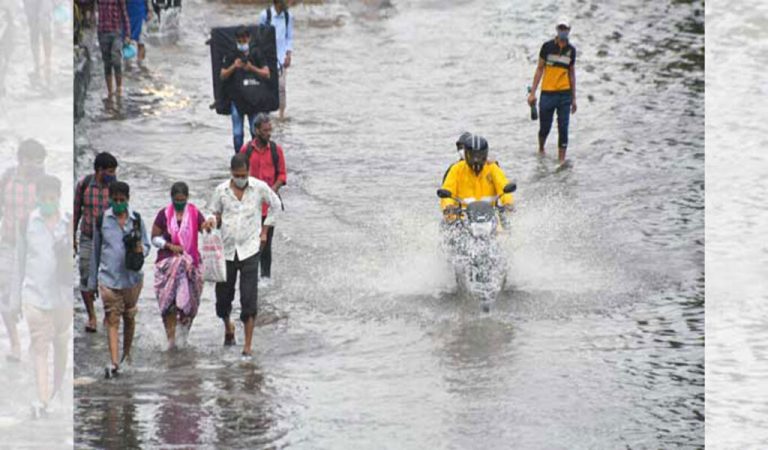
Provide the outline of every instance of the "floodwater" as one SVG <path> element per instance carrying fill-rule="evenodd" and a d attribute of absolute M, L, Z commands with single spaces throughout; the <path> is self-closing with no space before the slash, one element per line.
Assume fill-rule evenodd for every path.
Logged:
<path fill-rule="evenodd" d="M 222 348 L 223 329 L 215 317 L 212 287 L 208 286 L 186 348 L 167 353 L 149 272 L 141 300 L 133 365 L 121 379 L 101 380 L 107 356 L 105 334 L 85 335 L 83 306 L 75 308 L 75 432 L 78 449 L 124 446 L 253 448 L 272 447 L 327 448 L 663 448 L 704 444 L 704 195 L 703 6 L 701 2 L 580 2 L 558 13 L 562 2 L 426 1 L 335 2 L 297 7 L 294 65 L 288 76 L 288 120 L 276 124 L 273 139 L 285 146 L 290 182 L 282 192 L 287 208 L 275 234 L 274 286 L 260 290 L 261 315 L 252 364 L 239 362 L 239 349 Z M 146 70 L 129 69 L 123 103 L 108 108 L 98 60 L 84 118 L 76 127 L 77 176 L 87 174 L 95 151 L 110 150 L 120 159 L 119 177 L 132 184 L 132 205 L 148 219 L 167 203 L 171 183 L 183 179 L 191 185 L 193 200 L 202 205 L 213 186 L 226 178 L 231 148 L 230 121 L 213 113 L 207 31 L 211 26 L 236 23 L 260 11 L 252 5 L 191 0 L 184 5 L 178 39 L 149 46 Z M 436 187 L 455 153 L 453 142 L 464 129 L 485 135 L 507 175 L 518 182 L 518 209 L 511 232 L 502 239 L 509 258 L 508 286 L 488 314 L 457 294 L 452 272 L 439 248 Z M 535 155 L 537 126 L 529 120 L 525 99 L 541 44 L 552 35 L 555 16 L 570 15 L 578 58 L 578 112 L 571 121 L 571 169 L 557 172 L 552 142 L 546 159 Z"/>
<path fill-rule="evenodd" d="M 758 1 L 747 1 L 737 6 L 720 2 L 707 7 L 707 41 L 708 62 L 707 77 L 708 104 L 707 109 L 708 145 L 712 150 L 707 159 L 707 363 L 707 446 L 726 448 L 764 448 L 768 439 L 768 304 L 766 296 L 766 271 L 768 267 L 765 234 L 768 218 L 764 199 L 768 190 L 765 183 L 766 154 L 765 119 L 768 109 L 764 102 L 751 102 L 750 98 L 764 98 L 766 93 L 764 70 L 768 57 L 758 50 L 768 37 L 768 5 Z"/>

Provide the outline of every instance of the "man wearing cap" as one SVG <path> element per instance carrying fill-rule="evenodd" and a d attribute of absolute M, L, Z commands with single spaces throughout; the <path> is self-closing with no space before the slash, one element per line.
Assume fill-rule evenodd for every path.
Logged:
<path fill-rule="evenodd" d="M 541 80 L 541 100 L 539 106 L 540 127 L 538 136 L 539 148 L 539 153 L 543 154 L 546 140 L 551 128 L 555 111 L 557 111 L 558 129 L 558 158 L 560 163 L 564 163 L 568 144 L 568 129 L 570 113 L 576 113 L 577 108 L 576 99 L 576 82 L 575 69 L 576 49 L 569 42 L 570 23 L 565 19 L 561 19 L 556 26 L 557 34 L 555 38 L 544 43 L 540 50 L 538 64 L 534 77 L 531 93 L 528 98 L 528 103 L 533 106 L 536 101 L 536 91 Z"/>

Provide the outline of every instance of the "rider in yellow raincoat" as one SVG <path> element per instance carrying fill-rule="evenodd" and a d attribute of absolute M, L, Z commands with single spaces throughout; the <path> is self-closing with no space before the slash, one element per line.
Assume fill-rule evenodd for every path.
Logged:
<path fill-rule="evenodd" d="M 488 145 L 487 140 L 480 136 L 475 135 L 465 142 L 465 158 L 452 166 L 444 180 L 442 188 L 450 191 L 452 195 L 468 202 L 483 200 L 492 200 L 495 196 L 500 195 L 499 202 L 505 209 L 511 210 L 514 200 L 512 193 L 504 194 L 503 189 L 509 183 L 507 177 L 497 163 L 488 163 Z M 447 220 L 454 220 L 459 206 L 454 199 L 441 199 L 441 207 Z"/>

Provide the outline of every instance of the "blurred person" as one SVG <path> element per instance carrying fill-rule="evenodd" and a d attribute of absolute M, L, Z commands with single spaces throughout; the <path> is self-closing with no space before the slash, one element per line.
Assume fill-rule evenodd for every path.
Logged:
<path fill-rule="evenodd" d="M 90 28 L 94 20 L 95 10 L 95 6 L 96 0 L 75 0 L 76 3 L 83 17 L 83 26 L 86 28 Z"/>
<path fill-rule="evenodd" d="M 61 183 L 56 177 L 44 175 L 39 177 L 36 186 L 37 207 L 30 215 L 25 244 L 18 246 L 17 265 L 19 274 L 18 287 L 24 314 L 30 334 L 37 394 L 37 399 L 32 405 L 33 414 L 36 418 L 50 411 L 53 399 L 58 397 L 66 374 L 66 367 L 69 354 L 70 326 L 72 322 L 70 231 L 71 222 L 60 209 Z M 54 370 L 52 391 L 49 381 L 48 353 L 53 345 Z"/>
<path fill-rule="evenodd" d="M 18 166 L 8 169 L 0 180 L 0 217 L 2 221 L 0 228 L 0 312 L 10 340 L 11 350 L 7 358 L 10 362 L 20 362 L 20 343 L 17 326 L 21 311 L 21 307 L 18 296 L 12 294 L 10 287 L 13 280 L 17 247 L 24 244 L 28 215 L 36 208 L 36 180 L 45 175 L 44 163 L 46 156 L 46 150 L 40 142 L 30 139 L 20 143 L 17 154 Z"/>
<path fill-rule="evenodd" d="M 7 91 L 5 85 L 5 81 L 11 61 L 15 31 L 13 16 L 11 11 L 6 4 L 0 5 L 0 98 L 4 97 Z"/>
<path fill-rule="evenodd" d="M 105 378 L 112 378 L 118 376 L 120 364 L 124 362 L 130 363 L 132 344 L 135 331 L 135 320 L 138 310 L 137 304 L 143 283 L 142 261 L 149 254 L 150 244 L 144 223 L 140 215 L 129 207 L 130 187 L 126 182 L 114 181 L 109 186 L 110 208 L 104 211 L 94 227 L 93 250 L 88 286 L 89 290 L 94 290 L 98 287 L 104 308 L 110 358 L 110 364 L 105 370 Z M 123 355 L 119 360 L 119 327 L 122 320 L 123 326 Z M 137 254 L 139 266 L 131 266 L 129 261 L 136 261 L 133 256 Z"/>
<path fill-rule="evenodd" d="M 51 65 L 52 35 L 53 31 L 52 24 L 53 18 L 54 0 L 24 0 L 24 6 L 29 27 L 30 41 L 34 67 L 33 71 L 30 75 L 33 85 L 39 85 L 42 81 L 46 88 L 51 88 Z M 41 52 L 42 54 L 42 64 L 41 61 Z"/>
<path fill-rule="evenodd" d="M 211 230 L 211 225 L 195 205 L 189 202 L 189 188 L 185 182 L 177 182 L 171 186 L 171 203 L 159 211 L 154 221 L 152 232 L 152 243 L 158 250 L 155 268 L 155 289 L 168 341 L 168 349 L 174 349 L 176 342 L 176 328 L 177 322 L 184 327 L 185 336 L 187 334 L 197 313 L 200 299 L 204 285 L 200 268 L 201 261 L 198 246 L 198 233 Z"/>
<path fill-rule="evenodd" d="M 287 177 L 284 153 L 282 147 L 271 140 L 272 125 L 268 114 L 262 112 L 256 116 L 254 127 L 256 135 L 252 141 L 243 145 L 240 151 L 248 156 L 249 166 L 249 175 L 264 182 L 279 196 L 279 190 L 287 183 Z M 272 248 L 272 243 L 274 232 L 274 226 L 269 226 L 267 234 L 267 240 L 260 254 L 261 280 L 263 287 L 268 287 L 271 282 Z M 262 225 L 266 221 L 268 210 L 266 203 L 262 209 Z"/>
<path fill-rule="evenodd" d="M 113 155 L 107 152 L 102 152 L 97 155 L 94 161 L 94 173 L 87 175 L 76 184 L 74 195 L 73 222 L 73 244 L 74 252 L 79 256 L 78 263 L 80 278 L 80 289 L 88 317 L 88 322 L 85 328 L 86 332 L 95 333 L 97 329 L 97 320 L 94 303 L 96 289 L 88 290 L 88 281 L 92 256 L 93 238 L 93 229 L 98 218 L 109 206 L 109 184 L 116 180 L 117 160 Z M 77 236 L 78 227 L 80 231 L 79 240 Z"/>
<path fill-rule="evenodd" d="M 245 340 L 242 353 L 243 358 L 248 359 L 252 356 L 252 340 L 257 310 L 259 267 L 259 253 L 266 243 L 269 228 L 275 224 L 276 209 L 280 204 L 279 198 L 267 184 L 249 175 L 248 158 L 243 154 L 238 154 L 232 157 L 230 164 L 231 178 L 216 187 L 211 202 L 214 217 L 208 220 L 221 229 L 226 263 L 226 281 L 216 284 L 216 308 L 217 316 L 222 319 L 225 329 L 225 346 L 235 345 L 235 328 L 230 319 L 238 271 L 241 275 L 239 285 L 241 310 L 240 317 L 245 329 Z M 262 227 L 262 206 L 265 202 L 268 206 L 267 216 Z"/>
<path fill-rule="evenodd" d="M 283 120 L 286 107 L 286 86 L 287 70 L 290 66 L 292 62 L 293 34 L 294 24 L 293 18 L 288 11 L 289 6 L 286 0 L 273 0 L 273 6 L 266 9 L 260 14 L 260 25 L 272 25 L 275 29 L 275 35 L 279 76 L 279 96 L 280 100 L 279 113 L 279 118 Z"/>
<path fill-rule="evenodd" d="M 126 7 L 126 0 L 98 0 L 98 40 L 101 52 L 109 98 L 122 94 L 122 52 L 123 44 L 130 42 L 130 22 Z"/>
<path fill-rule="evenodd" d="M 244 140 L 244 120 L 247 115 L 249 131 L 253 137 L 253 128 L 254 116 L 258 111 L 249 103 L 243 90 L 246 79 L 250 72 L 261 78 L 268 79 L 270 75 L 270 70 L 264 63 L 258 48 L 250 44 L 251 38 L 250 33 L 245 27 L 241 27 L 236 33 L 236 48 L 231 54 L 224 57 L 220 74 L 223 85 L 224 92 L 231 102 L 231 116 L 233 131 L 234 150 L 236 154 L 241 148 Z"/>

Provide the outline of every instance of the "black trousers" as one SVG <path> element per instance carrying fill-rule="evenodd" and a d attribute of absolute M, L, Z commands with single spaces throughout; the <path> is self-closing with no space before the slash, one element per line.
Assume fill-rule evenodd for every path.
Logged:
<path fill-rule="evenodd" d="M 261 276 L 267 278 L 271 277 L 272 251 L 272 243 L 274 232 L 274 226 L 271 226 L 268 231 L 267 237 L 267 241 L 265 246 L 260 253 L 261 272 Z M 262 226 L 266 218 L 267 217 L 262 217 Z"/>
<path fill-rule="evenodd" d="M 236 253 L 234 261 L 226 261 L 226 282 L 216 283 L 215 289 L 216 297 L 216 312 L 218 317 L 224 319 L 229 319 L 231 312 L 235 294 L 235 286 L 238 270 L 240 273 L 240 296 L 241 312 L 240 317 L 241 321 L 245 322 L 251 317 L 256 316 L 258 311 L 257 307 L 259 268 L 259 254 L 253 255 L 240 262 Z"/>

